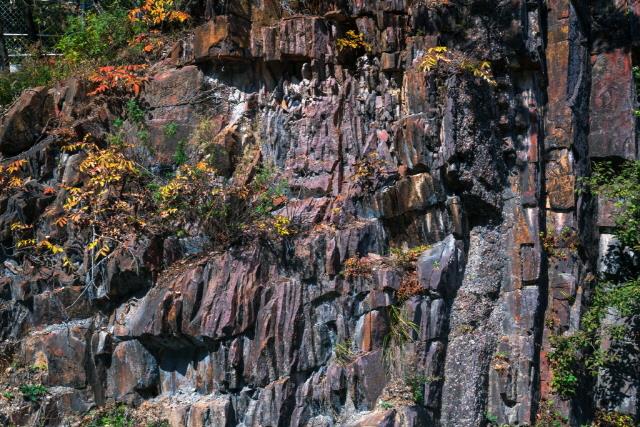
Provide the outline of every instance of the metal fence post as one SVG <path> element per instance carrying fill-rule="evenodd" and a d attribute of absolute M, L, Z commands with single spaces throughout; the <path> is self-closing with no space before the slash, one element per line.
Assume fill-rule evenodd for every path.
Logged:
<path fill-rule="evenodd" d="M 2 19 L 0 17 L 0 72 L 4 72 L 10 70 L 10 63 L 8 53 L 5 42 L 4 31 L 4 24 Z"/>

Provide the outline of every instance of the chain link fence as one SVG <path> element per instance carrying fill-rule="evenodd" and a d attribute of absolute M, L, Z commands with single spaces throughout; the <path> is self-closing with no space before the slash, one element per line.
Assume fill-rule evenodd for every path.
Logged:
<path fill-rule="evenodd" d="M 58 38 L 63 33 L 63 27 L 69 15 L 81 13 L 93 7 L 93 0 L 0 0 L 0 17 L 6 46 L 9 58 L 12 64 L 20 62 L 21 58 L 30 55 L 30 48 L 37 42 L 40 46 L 41 50 L 48 54 L 55 54 L 54 47 Z"/>

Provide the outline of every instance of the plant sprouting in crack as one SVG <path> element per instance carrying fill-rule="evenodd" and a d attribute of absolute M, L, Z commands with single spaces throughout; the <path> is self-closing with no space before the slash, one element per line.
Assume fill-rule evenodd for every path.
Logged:
<path fill-rule="evenodd" d="M 341 274 L 344 278 L 348 280 L 352 280 L 358 278 L 370 278 L 372 273 L 373 265 L 367 258 L 352 257 L 345 260 Z"/>
<path fill-rule="evenodd" d="M 421 71 L 428 73 L 442 73 L 445 75 L 466 74 L 478 78 L 494 87 L 497 83 L 493 76 L 490 61 L 477 60 L 462 52 L 450 49 L 445 46 L 436 46 L 428 49 L 426 53 L 422 58 L 418 66 Z"/>
<path fill-rule="evenodd" d="M 37 402 L 43 398 L 48 392 L 47 388 L 41 384 L 24 384 L 19 387 L 19 389 L 25 401 L 32 402 Z"/>
<path fill-rule="evenodd" d="M 270 241 L 293 236 L 297 228 L 290 217 L 273 211 L 287 201 L 286 186 L 278 177 L 275 167 L 264 164 L 257 172 L 252 180 L 246 183 L 237 183 L 217 174 L 216 170 L 205 162 L 201 161 L 194 164 L 182 164 L 173 179 L 158 188 L 156 195 L 161 217 L 165 226 L 182 230 L 193 229 L 203 230 L 210 238 L 214 247 L 227 247 L 241 242 L 258 238 Z"/>
<path fill-rule="evenodd" d="M 352 349 L 353 342 L 348 339 L 338 343 L 337 342 L 334 348 L 334 352 L 337 363 L 343 366 L 347 365 L 353 361 L 356 357 L 356 353 Z"/>
<path fill-rule="evenodd" d="M 351 176 L 351 181 L 365 190 L 373 190 L 376 182 L 383 176 L 385 175 L 385 162 L 375 152 L 369 154 L 358 160 L 357 160 L 353 166 L 353 173 Z"/>
<path fill-rule="evenodd" d="M 640 274 L 635 253 L 640 246 L 640 161 L 629 161 L 615 169 L 608 163 L 595 164 L 590 177 L 580 180 L 586 189 L 614 203 L 618 213 L 614 232 L 619 244 L 610 248 L 603 262 L 612 269 L 603 271 L 598 278 L 593 277 L 589 284 L 592 290 L 588 303 L 588 308 L 581 317 L 579 329 L 571 331 L 556 330 L 556 335 L 551 337 L 552 350 L 548 355 L 553 374 L 551 386 L 561 398 L 568 399 L 589 388 L 597 380 L 606 384 L 624 384 L 636 375 L 627 368 L 629 356 L 640 352 L 638 341 L 632 337 L 638 337 L 637 314 L 640 310 Z M 625 397 L 610 390 L 608 398 L 614 403 Z"/>
<path fill-rule="evenodd" d="M 400 360 L 403 346 L 414 341 L 413 335 L 419 333 L 418 325 L 409 319 L 406 309 L 395 305 L 390 305 L 387 310 L 388 318 L 388 331 L 383 340 L 383 359 L 388 369 L 393 368 Z"/>
<path fill-rule="evenodd" d="M 372 49 L 371 45 L 365 41 L 364 34 L 357 32 L 353 30 L 348 30 L 343 37 L 337 38 L 336 45 L 339 51 L 342 51 L 347 49 L 352 50 L 363 49 L 368 52 Z"/>
<path fill-rule="evenodd" d="M 418 279 L 416 270 L 418 257 L 424 252 L 429 249 L 430 245 L 420 245 L 412 248 L 400 248 L 392 247 L 390 250 L 390 265 L 394 268 L 399 271 L 402 276 L 400 287 L 396 292 L 396 297 L 398 302 L 402 303 L 414 296 L 419 295 L 424 293 L 424 289 Z"/>

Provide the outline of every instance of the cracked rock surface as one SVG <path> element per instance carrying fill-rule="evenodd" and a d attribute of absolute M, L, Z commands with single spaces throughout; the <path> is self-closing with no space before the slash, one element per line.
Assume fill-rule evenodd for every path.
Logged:
<path fill-rule="evenodd" d="M 131 250 L 118 252 L 105 264 L 94 292 L 59 268 L 38 268 L 13 256 L 11 223 L 38 223 L 43 236 L 56 228 L 46 220 L 47 209 L 62 207 L 65 197 L 44 190 L 83 181 L 78 165 L 82 158 L 61 152 L 54 135 L 40 134 L 51 117 L 67 117 L 77 132 L 99 135 L 109 132 L 109 112 L 90 102 L 80 81 L 26 91 L 0 122 L 0 164 L 26 158 L 32 179 L 18 193 L 0 192 L 0 341 L 23 366 L 41 366 L 35 375 L 49 389 L 38 410 L 32 405 L 0 404 L 0 424 L 72 426 L 90 409 L 121 402 L 167 419 L 171 426 L 442 426 L 446 427 L 498 425 L 534 425 L 541 401 L 556 399 L 550 387 L 549 336 L 576 329 L 599 257 L 612 225 L 603 214 L 606 205 L 574 191 L 578 178 L 587 174 L 590 162 L 638 158 L 637 102 L 632 67 L 640 62 L 640 3 L 631 1 L 534 0 L 466 1 L 354 0 L 318 1 L 317 14 L 278 17 L 271 14 L 268 1 L 241 0 L 196 27 L 150 68 L 151 79 L 141 94 L 150 138 L 143 149 L 150 170 L 171 169 L 178 144 L 208 121 L 211 137 L 201 149 L 217 153 L 215 168 L 226 177 L 238 180 L 258 164 L 273 164 L 285 177 L 291 200 L 281 213 L 306 226 L 303 232 L 269 246 L 256 243 L 211 253 L 203 236 L 132 238 Z M 429 48 L 442 45 L 491 62 L 495 86 L 465 72 L 441 76 L 420 71 L 418 64 Z M 567 228 L 576 233 L 584 250 L 556 259 L 545 255 L 540 233 L 558 233 Z M 558 400 L 558 410 L 578 427 L 599 404 L 590 393 L 568 402 Z M 638 417 L 638 378 L 620 389 L 608 408 Z M 335 41 L 351 28 L 362 34 L 372 50 L 358 53 L 338 50 Z M 387 263 L 392 248 L 421 248 L 408 272 Z M 399 325 L 394 309 L 407 319 L 409 339 L 390 349 L 389 340 Z M 352 258 L 369 264 L 370 273 L 350 278 L 343 266 Z M 357 177 L 367 159 L 375 159 L 375 171 L 363 186 Z M 14 387 L 26 380 L 6 365 L 2 382 Z M 618 20 L 601 18 L 610 11 L 611 3 L 621 12 Z M 397 297 L 411 280 L 413 292 L 407 299 Z M 177 135 L 169 137 L 164 130 L 168 123 L 177 124 Z"/>

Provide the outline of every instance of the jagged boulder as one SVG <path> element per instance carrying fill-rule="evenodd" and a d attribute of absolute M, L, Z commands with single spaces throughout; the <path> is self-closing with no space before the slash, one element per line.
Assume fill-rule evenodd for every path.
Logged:
<path fill-rule="evenodd" d="M 26 90 L 15 102 L 11 108 L 5 114 L 0 123 L 0 153 L 6 156 L 13 156 L 22 152 L 33 146 L 43 134 L 45 128 L 54 115 L 54 109 L 53 96 L 49 93 L 49 89 L 45 87 L 39 87 Z"/>

